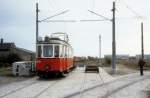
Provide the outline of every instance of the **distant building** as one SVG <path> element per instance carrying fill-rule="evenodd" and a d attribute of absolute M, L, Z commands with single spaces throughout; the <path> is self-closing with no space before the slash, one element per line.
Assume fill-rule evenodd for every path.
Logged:
<path fill-rule="evenodd" d="M 150 54 L 145 54 L 144 57 L 145 60 L 150 60 Z M 141 57 L 141 55 L 137 55 L 135 56 L 138 61 Z"/>
<path fill-rule="evenodd" d="M 21 48 L 16 47 L 14 43 L 4 43 L 3 39 L 1 39 L 0 46 L 0 56 L 6 56 L 12 53 L 18 54 L 18 55 L 22 60 L 26 60 L 26 61 L 30 60 L 34 60 L 35 58 L 35 52 L 32 52 L 32 51 Z"/>
<path fill-rule="evenodd" d="M 124 60 L 129 60 L 129 57 L 131 56 L 127 55 L 117 55 L 117 59 Z"/>
<path fill-rule="evenodd" d="M 131 56 L 127 55 L 116 55 L 116 59 L 119 60 L 129 60 L 129 57 Z M 113 55 L 104 55 L 104 58 L 110 58 L 111 60 L 112 56 Z"/>
<path fill-rule="evenodd" d="M 110 58 L 111 60 L 112 56 L 113 55 L 104 55 L 104 58 Z"/>
<path fill-rule="evenodd" d="M 81 61 L 86 60 L 86 57 L 81 56 L 83 57 L 74 56 L 74 61 L 78 62 Z"/>

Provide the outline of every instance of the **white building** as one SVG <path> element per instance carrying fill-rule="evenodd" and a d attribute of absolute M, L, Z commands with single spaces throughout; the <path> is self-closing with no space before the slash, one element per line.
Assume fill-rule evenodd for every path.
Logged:
<path fill-rule="evenodd" d="M 14 76 L 30 76 L 34 74 L 35 74 L 35 62 L 33 61 L 23 61 L 19 62 L 14 62 L 12 65 L 12 72 Z"/>

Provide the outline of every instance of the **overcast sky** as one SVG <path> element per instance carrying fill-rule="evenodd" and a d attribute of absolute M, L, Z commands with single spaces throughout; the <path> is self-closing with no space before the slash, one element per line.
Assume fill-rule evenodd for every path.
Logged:
<path fill-rule="evenodd" d="M 16 46 L 30 50 L 35 51 L 35 3 L 38 2 L 40 11 L 39 15 L 40 19 L 43 19 L 66 10 L 68 10 L 68 12 L 53 18 L 50 20 L 74 20 L 79 21 L 72 23 L 40 23 L 39 28 L 39 35 L 43 37 L 46 35 L 51 35 L 51 33 L 60 32 L 65 32 L 69 35 L 70 41 L 74 49 L 74 55 L 79 56 L 99 56 L 99 40 L 98 38 L 100 33 L 102 37 L 102 55 L 107 54 L 112 54 L 112 24 L 110 21 L 88 22 L 78 22 L 81 20 L 97 20 L 97 19 L 101 20 L 104 19 L 87 11 L 91 10 L 104 16 L 111 19 L 112 15 L 111 8 L 112 10 L 112 0 L 0 0 L 0 37 L 4 38 L 4 42 L 15 42 Z M 150 54 L 150 23 L 149 19 L 150 15 L 149 10 L 150 12 L 150 0 L 116 0 L 116 50 L 117 54 L 127 54 L 132 55 L 139 54 L 141 50 L 140 45 L 140 37 L 141 33 L 140 26 L 140 22 L 143 21 L 144 23 L 144 46 L 146 54 Z M 143 16 L 143 19 L 139 18 L 139 16 Z"/>

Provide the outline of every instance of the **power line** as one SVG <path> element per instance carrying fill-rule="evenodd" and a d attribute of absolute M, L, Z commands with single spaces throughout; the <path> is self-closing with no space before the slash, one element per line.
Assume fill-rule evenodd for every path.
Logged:
<path fill-rule="evenodd" d="M 51 22 L 95 22 L 98 21 L 96 22 L 103 21 L 109 21 L 107 20 L 46 20 L 48 21 L 43 21 L 48 23 Z"/>
<path fill-rule="evenodd" d="M 48 23 L 51 22 L 79 22 L 75 20 L 46 20 L 48 21 L 43 21 Z"/>
<path fill-rule="evenodd" d="M 95 0 L 91 0 L 93 1 L 92 4 L 92 10 L 94 10 L 95 6 Z"/>
<path fill-rule="evenodd" d="M 116 20 L 134 20 L 139 19 L 139 17 L 116 17 Z"/>
<path fill-rule="evenodd" d="M 52 3 L 51 4 L 51 0 L 47 0 L 50 7 L 53 7 L 51 8 L 55 9 Z"/>
<path fill-rule="evenodd" d="M 95 12 L 88 10 L 88 11 L 92 13 L 105 19 L 106 20 L 107 20 L 111 21 L 112 20 L 108 18 Z"/>
<path fill-rule="evenodd" d="M 133 14 L 139 18 L 143 18 L 143 16 L 142 16 L 134 10 L 133 11 L 132 7 L 130 7 L 127 3 L 126 4 L 124 0 L 116 0 L 119 1 L 124 1 L 119 3 L 121 3 L 124 4 L 126 8 L 130 10 Z"/>
<path fill-rule="evenodd" d="M 109 21 L 105 19 L 101 20 L 80 20 L 80 22 L 90 22 L 103 21 Z"/>
<path fill-rule="evenodd" d="M 63 14 L 67 13 L 69 10 L 66 10 L 62 12 L 51 16 L 39 21 L 39 22 L 43 22 L 47 20 L 60 15 Z"/>

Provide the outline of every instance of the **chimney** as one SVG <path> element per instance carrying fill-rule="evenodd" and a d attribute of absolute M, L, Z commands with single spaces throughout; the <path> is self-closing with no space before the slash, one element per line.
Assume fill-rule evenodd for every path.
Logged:
<path fill-rule="evenodd" d="M 1 44 L 3 44 L 3 38 L 1 38 Z"/>

